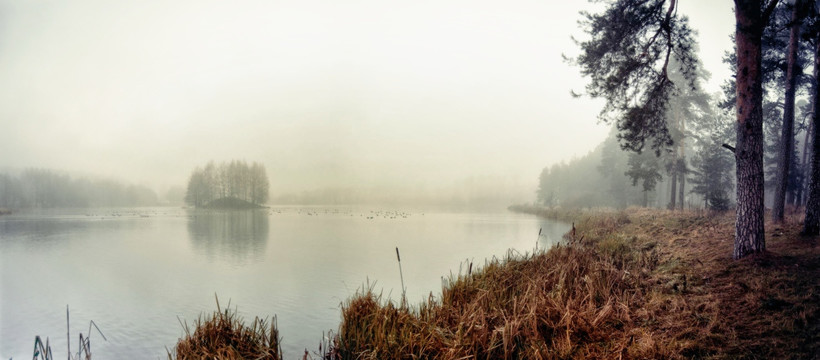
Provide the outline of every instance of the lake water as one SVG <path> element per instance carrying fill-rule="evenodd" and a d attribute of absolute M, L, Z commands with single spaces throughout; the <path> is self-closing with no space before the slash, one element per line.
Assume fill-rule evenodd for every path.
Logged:
<path fill-rule="evenodd" d="M 71 346 L 76 353 L 79 331 L 85 336 L 92 319 L 107 338 L 105 342 L 96 331 L 90 335 L 94 359 L 153 359 L 166 357 L 165 347 L 172 348 L 183 333 L 180 320 L 191 323 L 201 314 L 216 310 L 214 294 L 218 295 L 223 308 L 230 302 L 249 321 L 255 316 L 277 316 L 286 359 L 300 359 L 305 349 L 315 351 L 324 332 L 337 329 L 340 319 L 340 304 L 369 282 L 386 297 L 400 300 L 401 284 L 395 248 L 399 246 L 407 297 L 411 304 L 440 293 L 442 277 L 456 272 L 468 260 L 480 266 L 488 257 L 505 255 L 509 249 L 531 253 L 538 240 L 541 248 L 553 245 L 568 229 L 568 225 L 504 210 L 482 213 L 334 207 L 275 207 L 263 210 L 231 212 L 195 211 L 176 208 L 52 210 L 0 216 L 0 359 L 30 359 L 35 336 L 49 337 L 57 359 L 66 357 L 66 305 L 70 306 Z"/>

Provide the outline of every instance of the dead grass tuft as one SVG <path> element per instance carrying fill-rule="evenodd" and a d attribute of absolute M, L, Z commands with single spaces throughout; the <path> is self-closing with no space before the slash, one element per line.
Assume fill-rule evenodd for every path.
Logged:
<path fill-rule="evenodd" d="M 224 311 L 220 309 L 217 298 L 217 310 L 203 320 L 201 315 L 197 320 L 192 334 L 187 323 L 182 325 L 186 336 L 179 340 L 173 351 L 168 351 L 168 359 L 265 359 L 282 360 L 282 355 L 275 317 L 270 321 L 256 317 L 250 326 L 246 325 L 243 319 L 228 307 Z"/>

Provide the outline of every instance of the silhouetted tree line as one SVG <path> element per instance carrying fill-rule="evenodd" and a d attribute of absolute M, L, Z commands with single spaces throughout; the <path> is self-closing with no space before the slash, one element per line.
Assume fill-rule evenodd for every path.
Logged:
<path fill-rule="evenodd" d="M 190 205 L 198 207 L 207 205 L 214 200 L 232 198 L 243 200 L 258 205 L 264 204 L 268 200 L 269 190 L 269 183 L 264 165 L 254 162 L 250 166 L 244 161 L 233 160 L 216 165 L 212 160 L 203 168 L 197 167 L 191 174 L 186 191 L 185 202 Z"/>
<path fill-rule="evenodd" d="M 115 206 L 151 206 L 159 204 L 157 194 L 150 188 L 138 185 L 128 185 L 112 180 L 93 180 L 84 178 L 74 179 L 68 175 L 47 169 L 26 169 L 18 175 L 14 175 L 7 173 L 0 174 L 0 207 L 9 208 L 45 208 L 68 207 Z"/>

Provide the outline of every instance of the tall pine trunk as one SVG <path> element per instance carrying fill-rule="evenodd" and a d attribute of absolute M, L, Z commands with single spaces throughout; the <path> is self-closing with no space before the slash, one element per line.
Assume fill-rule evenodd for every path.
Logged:
<path fill-rule="evenodd" d="M 735 153 L 736 161 L 737 192 L 736 229 L 733 258 L 738 259 L 753 253 L 765 251 L 764 224 L 764 202 L 763 143 L 761 65 L 761 35 L 765 23 L 761 11 L 761 1 L 736 0 L 735 13 L 736 17 L 737 85 L 737 141 Z"/>
<path fill-rule="evenodd" d="M 799 8 L 800 4 L 800 0 L 795 0 L 794 7 L 791 17 L 791 25 L 787 59 L 784 112 L 781 139 L 782 148 L 779 149 L 778 166 L 774 202 L 772 212 L 772 219 L 776 222 L 782 222 L 784 219 L 784 207 L 786 194 L 788 186 L 790 169 L 792 160 L 794 144 L 794 136 L 793 132 L 794 124 L 796 75 L 798 42 L 800 34 Z"/>
<path fill-rule="evenodd" d="M 810 180 L 808 190 L 808 199 L 806 205 L 806 211 L 803 234 L 815 236 L 820 232 L 820 137 L 817 125 L 820 121 L 818 111 L 820 111 L 820 85 L 816 81 L 813 87 L 812 101 L 813 107 L 812 122 L 810 126 L 813 130 L 811 133 L 812 138 L 810 167 L 811 165 Z M 814 76 L 817 80 L 820 73 L 820 41 L 816 41 L 815 49 L 814 68 Z"/>

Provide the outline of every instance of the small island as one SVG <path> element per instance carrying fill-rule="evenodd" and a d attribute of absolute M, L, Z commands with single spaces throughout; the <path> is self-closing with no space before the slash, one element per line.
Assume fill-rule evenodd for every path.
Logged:
<path fill-rule="evenodd" d="M 244 161 L 233 160 L 217 164 L 211 161 L 204 167 L 197 167 L 191 174 L 186 191 L 185 200 L 188 205 L 198 208 L 211 209 L 251 209 L 264 208 L 263 204 L 268 200 L 269 183 L 264 165 L 254 162 L 249 165 Z"/>
<path fill-rule="evenodd" d="M 204 205 L 200 208 L 209 209 L 237 209 L 241 210 L 246 209 L 255 209 L 266 208 L 264 206 L 233 197 L 227 197 L 214 200 Z"/>

